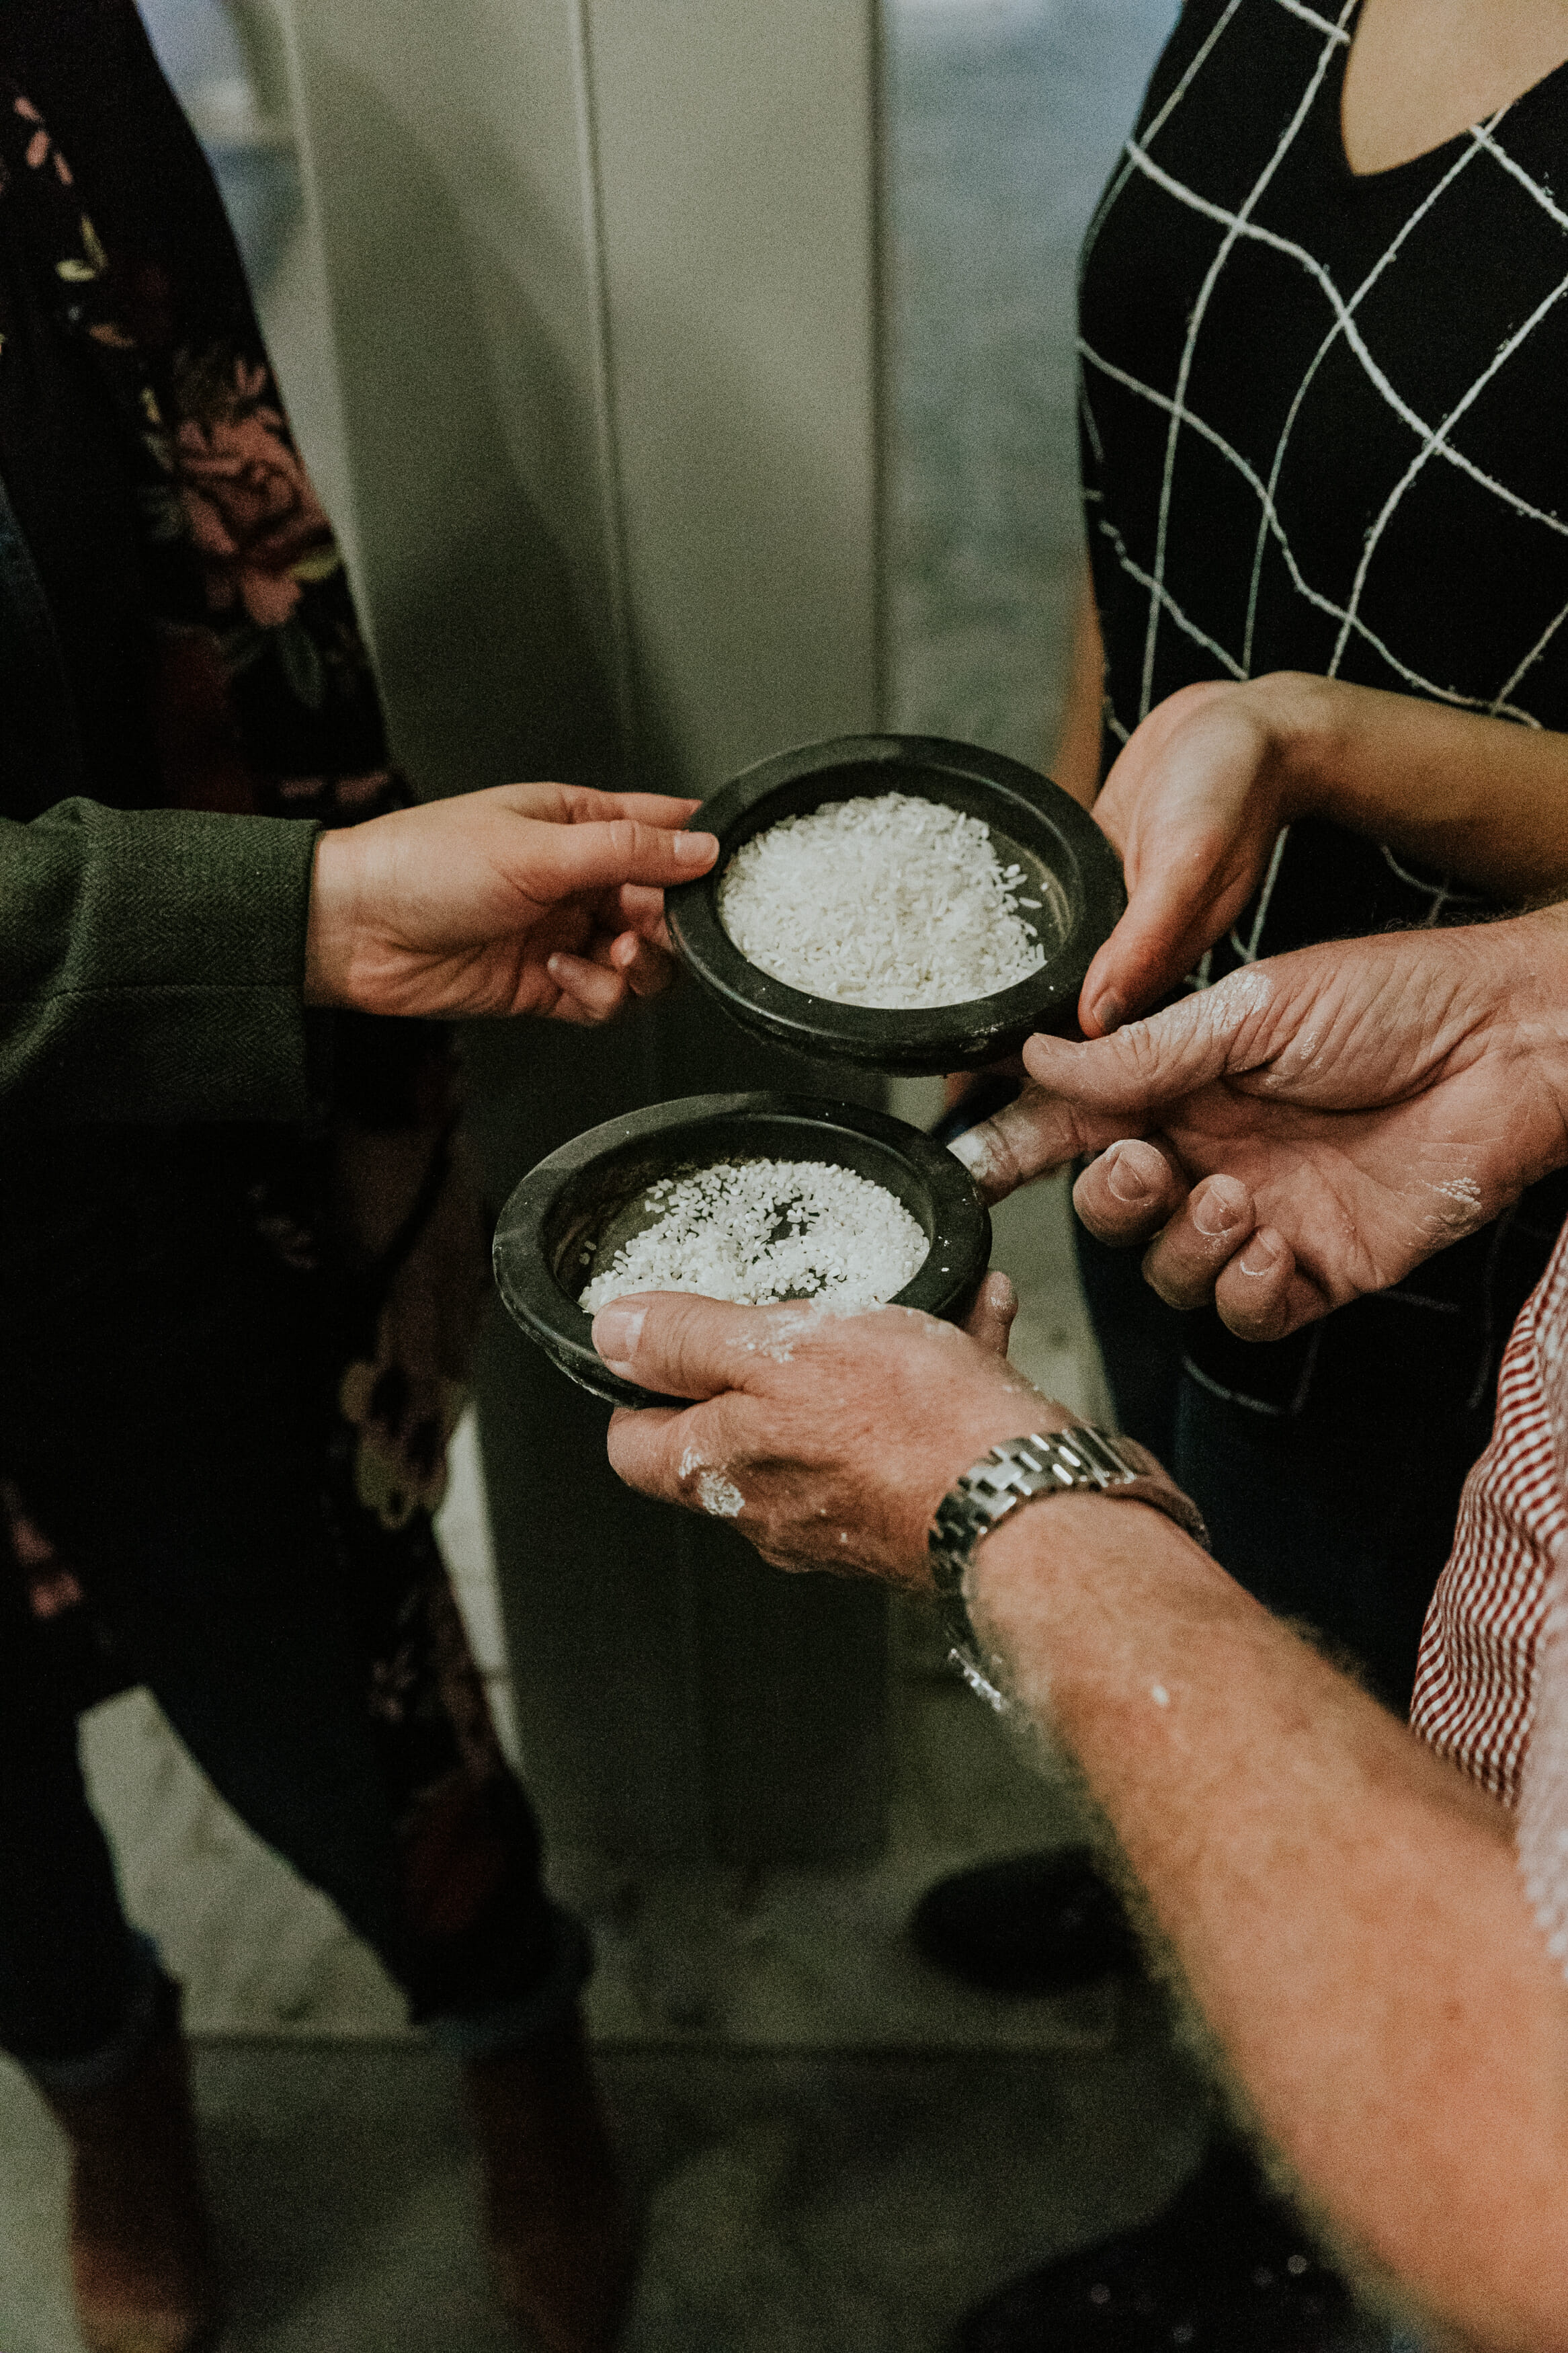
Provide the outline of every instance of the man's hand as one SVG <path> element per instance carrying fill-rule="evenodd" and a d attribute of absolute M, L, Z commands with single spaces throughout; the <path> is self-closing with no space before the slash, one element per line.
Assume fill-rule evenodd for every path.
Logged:
<path fill-rule="evenodd" d="M 1106 1039 L 1081 1045 L 1037 1036 L 1024 1050 L 1034 1085 L 1014 1104 L 955 1145 L 993 1197 L 1080 1153 L 1115 1145 L 1079 1176 L 1074 1202 L 1089 1229 L 1110 1242 L 1149 1242 L 1144 1273 L 1171 1304 L 1188 1309 L 1212 1299 L 1229 1328 L 1249 1340 L 1276 1339 L 1357 1295 L 1387 1287 L 1441 1248 L 1488 1221 L 1538 1177 L 1568 1162 L 1568 913 L 1556 909 L 1501 924 L 1332 944 L 1259 964 Z"/>
<path fill-rule="evenodd" d="M 542 1015 L 582 1024 L 608 1020 L 634 996 L 650 996 L 668 986 L 674 970 L 663 922 L 663 887 L 706 872 L 718 853 L 714 836 L 682 830 L 700 804 L 692 800 L 537 784 L 500 787 L 414 808 L 322 835 L 317 848 L 306 946 L 306 999 L 385 1015 Z"/>
<path fill-rule="evenodd" d="M 931 1515 L 949 1486 L 995 1443 L 1037 1429 L 1064 1428 L 1072 1417 L 1041 1397 L 1005 1364 L 1004 1351 L 1016 1302 L 1005 1276 L 990 1275 L 965 1332 L 913 1311 L 891 1306 L 846 1317 L 803 1303 L 746 1308 L 674 1293 L 630 1297 L 601 1310 L 594 1322 L 595 1346 L 613 1369 L 659 1392 L 699 1399 L 692 1407 L 617 1410 L 610 1424 L 609 1458 L 619 1477 L 643 1493 L 730 1520 L 769 1561 L 781 1567 L 870 1575 L 910 1588 L 929 1586 L 926 1537 Z"/>

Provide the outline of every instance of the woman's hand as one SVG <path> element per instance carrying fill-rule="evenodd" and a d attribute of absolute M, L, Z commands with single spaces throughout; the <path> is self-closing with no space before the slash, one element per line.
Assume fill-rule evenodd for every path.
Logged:
<path fill-rule="evenodd" d="M 384 1015 L 540 1015 L 579 1023 L 606 1021 L 634 996 L 652 996 L 668 985 L 674 971 L 663 919 L 663 887 L 706 872 L 718 854 L 714 836 L 682 830 L 700 804 L 694 800 L 538 784 L 504 786 L 400 811 L 321 837 L 317 848 L 306 946 L 306 999 Z"/>
<path fill-rule="evenodd" d="M 1183 689 L 1154 710 L 1126 744 L 1094 806 L 1094 817 L 1122 856 L 1129 897 L 1128 911 L 1089 969 L 1079 998 L 1079 1022 L 1089 1037 L 1109 1034 L 1177 983 L 1238 919 L 1263 878 L 1280 828 L 1295 813 L 1274 680 L 1246 683 L 1205 682 Z"/>
<path fill-rule="evenodd" d="M 1177 985 L 1213 944 L 1234 927 L 1267 874 L 1282 828 L 1302 817 L 1321 818 L 1391 848 L 1505 908 L 1560 898 L 1568 889 L 1568 831 L 1561 818 L 1568 780 L 1568 737 L 1397 693 L 1285 671 L 1244 682 L 1205 682 L 1183 689 L 1152 712 L 1123 748 L 1093 809 L 1124 861 L 1130 906 L 1087 974 L 1079 1006 L 1085 1035 L 1104 1036 Z"/>

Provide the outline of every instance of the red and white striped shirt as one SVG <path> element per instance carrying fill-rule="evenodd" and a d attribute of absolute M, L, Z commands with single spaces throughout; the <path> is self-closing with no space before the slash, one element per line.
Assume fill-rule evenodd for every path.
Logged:
<path fill-rule="evenodd" d="M 1464 1487 L 1452 1554 L 1436 1588 L 1424 1631 L 1410 1722 L 1420 1735 L 1509 1805 L 1518 1804 L 1549 1651 L 1568 1688 L 1568 1647 L 1548 1639 L 1560 1549 L 1568 1535 L 1568 1230 L 1566 1226 L 1544 1275 L 1520 1314 L 1502 1361 L 1493 1437 Z"/>
<path fill-rule="evenodd" d="M 1525 1889 L 1551 1956 L 1568 1970 L 1568 1229 L 1566 1225 L 1544 1275 L 1520 1314 L 1502 1362 L 1493 1439 L 1471 1472 L 1462 1497 L 1453 1551 L 1435 1593 L 1425 1627 L 1411 1718 L 1414 1729 L 1517 1811 L 1517 1851 Z"/>

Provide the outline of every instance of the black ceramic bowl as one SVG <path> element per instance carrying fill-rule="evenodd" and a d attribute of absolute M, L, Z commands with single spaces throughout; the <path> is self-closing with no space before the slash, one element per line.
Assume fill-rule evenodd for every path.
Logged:
<path fill-rule="evenodd" d="M 591 1317 L 576 1303 L 603 1246 L 612 1252 L 658 1212 L 638 1213 L 638 1198 L 651 1183 L 724 1161 L 752 1158 L 826 1161 L 843 1166 L 887 1187 L 921 1224 L 931 1243 L 925 1261 L 897 1303 L 954 1321 L 967 1312 L 989 1263 L 992 1223 L 966 1170 L 951 1154 L 907 1124 L 858 1105 L 772 1092 L 681 1098 L 614 1120 L 584 1133 L 541 1162 L 519 1183 L 501 1213 L 494 1238 L 494 1267 L 502 1299 L 516 1322 L 575 1383 L 613 1403 L 637 1405 L 668 1401 L 611 1373 L 592 1347 Z"/>
<path fill-rule="evenodd" d="M 721 852 L 710 874 L 667 892 L 668 928 L 683 962 L 736 1020 L 754 1032 L 814 1058 L 844 1060 L 895 1073 L 932 1073 L 981 1065 L 1014 1052 L 1034 1031 L 1074 1032 L 1078 996 L 1089 965 L 1127 905 L 1119 859 L 1083 807 L 1045 776 L 996 753 L 932 738 L 887 735 L 848 737 L 805 746 L 764 761 L 728 783 L 708 799 L 695 823 L 717 835 Z M 991 997 L 924 1010 L 884 1009 L 844 1004 L 809 995 L 762 971 L 732 943 L 719 916 L 719 890 L 728 860 L 746 840 L 783 818 L 810 813 L 829 803 L 892 790 L 941 802 L 982 819 L 991 830 L 1000 858 L 1022 865 L 1032 885 L 1024 894 L 1043 902 L 1037 915 L 1023 913 L 1047 944 L 1046 962 L 1024 980 Z"/>

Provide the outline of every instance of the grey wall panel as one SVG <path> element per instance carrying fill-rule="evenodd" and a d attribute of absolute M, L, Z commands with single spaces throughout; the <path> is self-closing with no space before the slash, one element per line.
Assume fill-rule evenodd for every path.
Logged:
<path fill-rule="evenodd" d="M 443 791 L 548 773 L 609 782 L 622 767 L 698 788 L 784 742 L 875 723 L 879 714 L 873 34 L 871 0 L 794 0 L 786 11 L 724 0 L 289 0 L 302 157 L 331 309 L 362 581 L 401 755 L 426 786 Z M 604 1413 L 499 1324 L 487 1337 L 480 1387 L 481 1429 L 527 1765 L 553 1834 L 633 1860 L 821 1861 L 867 1850 L 881 1829 L 885 1616 L 879 1596 L 828 1580 L 778 1578 L 727 1530 L 641 1504 L 617 1487 L 603 1461 Z M 611 1034 L 482 1029 L 469 1039 L 477 1133 L 497 1198 L 552 1144 L 633 1103 L 724 1085 L 824 1082 L 809 1067 L 763 1054 L 690 995 Z"/>
<path fill-rule="evenodd" d="M 880 704 L 876 167 L 876 9 L 859 0 L 791 0 L 788 6 L 743 5 L 743 0 L 588 0 L 610 337 L 638 681 L 655 744 L 672 744 L 695 790 L 787 744 L 877 723 Z"/>
<path fill-rule="evenodd" d="M 613 775 L 617 754 L 614 684 L 604 661 L 608 609 L 595 402 L 595 372 L 572 48 L 566 10 L 470 0 L 437 11 L 416 0 L 298 0 L 293 11 L 307 152 L 330 289 L 363 579 L 400 750 L 424 785 L 444 791 L 539 774 Z"/>

